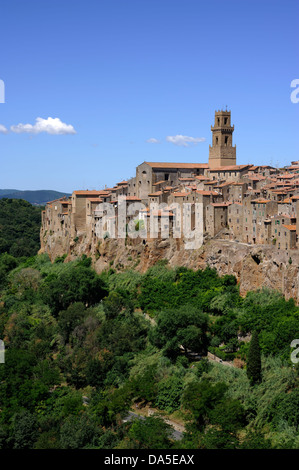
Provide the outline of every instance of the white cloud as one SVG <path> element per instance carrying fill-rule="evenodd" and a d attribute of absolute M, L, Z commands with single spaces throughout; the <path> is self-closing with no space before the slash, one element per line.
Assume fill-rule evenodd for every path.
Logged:
<path fill-rule="evenodd" d="M 38 117 L 34 125 L 30 124 L 25 124 L 19 123 L 21 124 L 11 126 L 11 131 L 15 133 L 23 133 L 38 134 L 44 132 L 48 134 L 55 135 L 77 134 L 73 126 L 64 123 L 58 118 L 53 118 L 49 117 L 45 119 Z"/>
<path fill-rule="evenodd" d="M 166 137 L 166 141 L 178 146 L 183 146 L 187 147 L 189 144 L 193 144 L 195 145 L 201 142 L 204 142 L 206 139 L 202 137 L 193 137 L 180 135 L 177 135 L 173 136 L 168 136 Z"/>
<path fill-rule="evenodd" d="M 154 138 L 151 138 L 145 141 L 148 143 L 152 143 L 157 144 L 161 142 L 159 140 Z"/>
<path fill-rule="evenodd" d="M 6 134 L 7 132 L 8 134 L 8 131 L 6 127 L 0 124 L 0 133 Z"/>

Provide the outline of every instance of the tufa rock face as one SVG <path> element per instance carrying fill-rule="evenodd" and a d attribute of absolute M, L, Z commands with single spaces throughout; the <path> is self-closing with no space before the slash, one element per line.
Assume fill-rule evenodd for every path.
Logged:
<path fill-rule="evenodd" d="M 193 250 L 185 249 L 184 240 L 171 238 L 164 240 L 154 239 L 150 240 L 130 239 L 106 239 L 94 244 L 83 233 L 77 240 L 62 238 L 55 233 L 46 237 L 41 237 L 41 248 L 40 253 L 48 253 L 52 261 L 57 257 L 67 253 L 66 262 L 75 259 L 83 254 L 92 257 L 94 268 L 98 273 L 113 266 L 117 271 L 129 268 L 144 272 L 158 261 L 167 258 L 171 267 L 182 266 L 194 269 L 203 269 L 208 266 L 217 270 L 220 275 L 230 274 L 237 278 L 240 288 L 240 293 L 244 296 L 246 292 L 264 287 L 279 290 L 288 298 L 292 297 L 299 303 L 299 254 L 298 250 L 281 251 L 272 246 L 251 245 L 223 240 L 208 240 L 201 248 Z"/>

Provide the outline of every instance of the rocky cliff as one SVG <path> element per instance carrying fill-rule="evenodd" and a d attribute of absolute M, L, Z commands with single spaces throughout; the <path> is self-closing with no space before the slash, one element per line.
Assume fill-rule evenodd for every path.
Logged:
<path fill-rule="evenodd" d="M 293 297 L 299 303 L 299 254 L 298 250 L 280 251 L 273 246 L 259 245 L 252 246 L 227 240 L 208 240 L 201 248 L 194 250 L 185 249 L 184 243 L 181 239 L 153 240 L 147 241 L 127 239 L 126 240 L 110 239 L 103 240 L 95 244 L 83 234 L 76 239 L 72 240 L 53 234 L 41 238 L 41 253 L 45 252 L 49 254 L 51 259 L 67 254 L 66 262 L 84 254 L 92 257 L 95 270 L 99 272 L 112 266 L 117 270 L 131 268 L 144 272 L 159 260 L 168 259 L 171 266 L 184 266 L 194 269 L 203 269 L 207 266 L 217 269 L 220 275 L 229 274 L 236 276 L 240 287 L 240 295 L 245 295 L 247 291 L 265 287 L 276 289 L 284 293 L 287 298 Z"/>

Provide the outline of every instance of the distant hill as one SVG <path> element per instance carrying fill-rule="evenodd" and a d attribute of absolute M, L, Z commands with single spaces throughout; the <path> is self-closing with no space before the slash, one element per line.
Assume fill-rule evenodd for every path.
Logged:
<path fill-rule="evenodd" d="M 7 194 L 18 192 L 18 190 L 14 189 L 0 189 L 0 198 L 6 195 Z"/>
<path fill-rule="evenodd" d="M 13 199 L 22 199 L 27 201 L 34 205 L 44 205 L 48 202 L 65 196 L 70 196 L 70 194 L 51 190 L 38 190 L 32 191 L 28 190 L 24 191 L 18 190 L 12 190 L 0 189 L 0 199 L 4 198 Z"/>

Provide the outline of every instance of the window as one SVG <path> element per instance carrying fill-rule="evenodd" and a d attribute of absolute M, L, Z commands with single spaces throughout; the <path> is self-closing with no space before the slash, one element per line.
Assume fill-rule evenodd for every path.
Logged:
<path fill-rule="evenodd" d="M 227 147 L 228 141 L 228 136 L 225 136 L 225 144 Z"/>
<path fill-rule="evenodd" d="M 224 119 L 224 123 L 226 126 L 228 119 L 226 116 Z"/>

